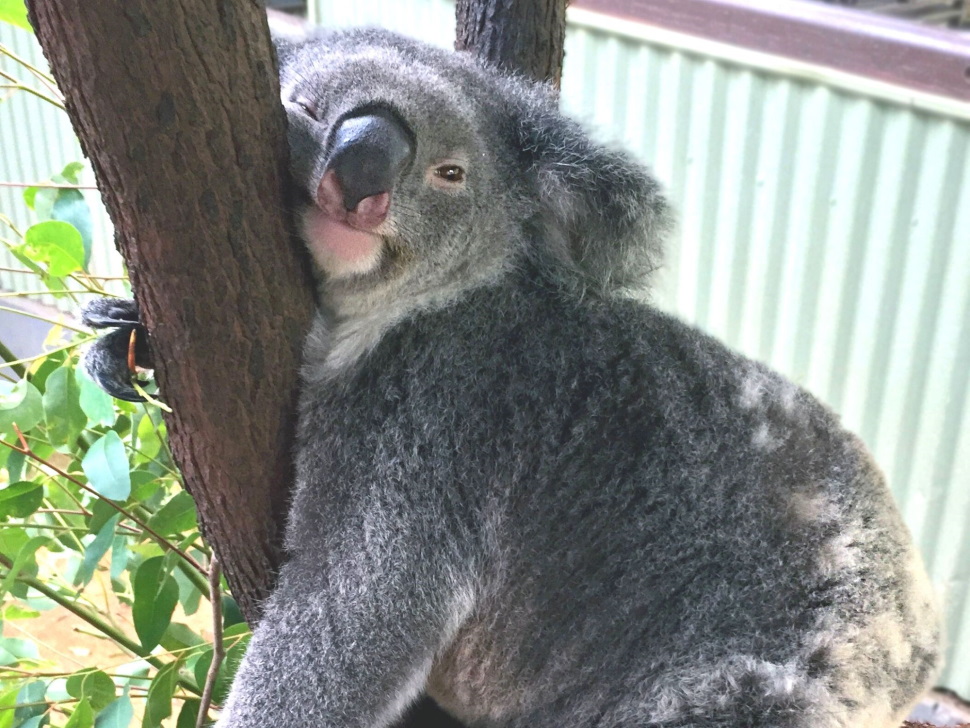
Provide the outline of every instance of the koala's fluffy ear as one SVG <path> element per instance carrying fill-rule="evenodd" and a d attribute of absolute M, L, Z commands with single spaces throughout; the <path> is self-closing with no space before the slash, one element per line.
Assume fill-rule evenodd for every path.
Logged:
<path fill-rule="evenodd" d="M 540 99 L 535 94 L 528 102 L 529 109 L 517 125 L 520 141 L 540 205 L 539 225 L 532 253 L 537 263 L 558 282 L 582 294 L 608 295 L 641 292 L 645 289 L 650 275 L 660 265 L 665 239 L 673 226 L 673 216 L 659 184 L 644 167 L 623 154 L 593 142 L 579 125 L 559 114 L 550 98 Z"/>
<path fill-rule="evenodd" d="M 288 14 L 270 9 L 267 14 L 270 35 L 278 57 L 283 58 L 293 46 L 297 45 L 309 37 L 311 26 L 305 21 Z"/>

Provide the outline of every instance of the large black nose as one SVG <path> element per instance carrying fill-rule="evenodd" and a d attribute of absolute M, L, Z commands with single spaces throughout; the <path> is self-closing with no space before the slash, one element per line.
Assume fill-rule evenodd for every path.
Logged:
<path fill-rule="evenodd" d="M 341 121 L 335 131 L 326 171 L 334 170 L 342 192 L 345 209 L 349 211 L 355 210 L 360 200 L 392 190 L 401 172 L 413 160 L 414 154 L 413 134 L 403 123 L 388 113 L 379 111 L 363 115 L 351 116 Z"/>

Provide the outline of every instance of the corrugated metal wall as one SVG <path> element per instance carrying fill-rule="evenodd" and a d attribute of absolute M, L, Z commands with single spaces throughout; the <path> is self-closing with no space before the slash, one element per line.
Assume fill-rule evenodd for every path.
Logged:
<path fill-rule="evenodd" d="M 946 603 L 951 658 L 942 682 L 966 695 L 970 693 L 970 435 L 970 105 L 942 104 L 943 114 L 917 110 L 901 95 L 898 103 L 821 69 L 792 73 L 792 64 L 712 48 L 707 52 L 674 36 L 647 37 L 633 26 L 626 31 L 574 12 L 568 34 L 563 106 L 596 129 L 601 138 L 618 141 L 655 167 L 680 210 L 681 226 L 660 281 L 658 303 L 792 377 L 841 412 L 847 426 L 861 434 L 882 464 Z M 0 130 L 18 129 L 17 141 L 0 131 L 0 180 L 44 179 L 79 154 L 64 120 L 23 96 L 0 104 Z M 454 36 L 453 4 L 447 0 L 400 0 L 362 3 L 322 0 L 311 4 L 311 17 L 327 25 L 379 24 L 450 47 Z M 16 192 L 0 187 L 0 211 L 16 210 Z M 18 34 L 14 50 L 35 59 L 24 34 Z M 10 45 L 15 30 L 0 25 L 0 40 Z M 24 285 L 1 272 L 2 287 Z M 114 250 L 102 232 L 101 256 Z M 103 257 L 98 269 L 118 266 Z M 22 129 L 34 132 L 28 144 Z"/>
<path fill-rule="evenodd" d="M 12 93 L 0 103 L 0 182 L 43 182 L 61 171 L 67 163 L 85 160 L 66 114 L 40 99 L 25 93 Z M 110 224 L 96 192 L 87 190 L 85 197 L 92 207 L 94 243 L 89 268 L 91 273 L 99 275 L 120 275 L 123 271 L 120 255 L 115 251 Z M 40 48 L 31 34 L 5 23 L 0 23 L 0 42 L 18 56 L 40 69 L 47 71 L 47 65 Z M 23 187 L 0 186 L 0 212 L 9 216 L 22 233 L 35 219 L 23 201 Z M 43 285 L 34 275 L 23 275 L 0 269 L 0 288 L 6 291 L 46 291 Z M 0 54 L 0 69 L 26 82 L 31 77 L 21 66 L 5 56 Z M 6 246 L 0 248 L 0 268 L 23 269 L 23 265 L 7 252 Z M 67 299 L 55 300 L 51 295 L 37 297 L 66 311 L 71 310 L 73 304 Z M 86 185 L 94 185 L 93 173 L 87 165 L 80 182 Z M 8 229 L 0 224 L 0 237 L 15 242 Z M 121 293 L 121 286 L 115 285 L 111 289 Z"/>

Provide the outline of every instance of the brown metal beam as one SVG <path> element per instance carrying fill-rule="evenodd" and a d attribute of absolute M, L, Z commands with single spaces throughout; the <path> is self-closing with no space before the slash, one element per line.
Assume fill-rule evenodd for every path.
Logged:
<path fill-rule="evenodd" d="M 924 92 L 970 102 L 970 38 L 957 32 L 923 26 L 855 10 L 800 0 L 774 0 L 756 3 L 749 0 L 574 0 L 575 7 L 711 40 L 823 66 Z"/>

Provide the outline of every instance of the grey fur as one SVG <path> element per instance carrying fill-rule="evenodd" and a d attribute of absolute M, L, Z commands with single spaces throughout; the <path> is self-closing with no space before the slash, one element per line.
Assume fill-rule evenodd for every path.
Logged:
<path fill-rule="evenodd" d="M 330 130 L 349 110 L 376 105 L 391 109 L 415 132 L 417 157 L 396 185 L 379 255 L 363 273 L 321 274 L 321 309 L 307 343 L 297 460 L 298 478 L 287 533 L 290 558 L 238 674 L 220 728 L 377 728 L 388 725 L 424 690 L 468 725 L 509 727 L 824 728 L 894 725 L 933 677 L 939 665 L 938 626 L 932 591 L 882 477 L 857 439 L 842 429 L 835 415 L 796 385 L 626 294 L 643 289 L 657 261 L 671 215 L 654 179 L 625 155 L 594 144 L 543 89 L 484 68 L 475 61 L 376 30 L 324 34 L 281 48 L 283 97 L 290 119 L 295 178 L 312 198 L 323 173 Z M 426 174 L 441 159 L 465 164 L 468 183 L 459 191 L 436 190 Z"/>

